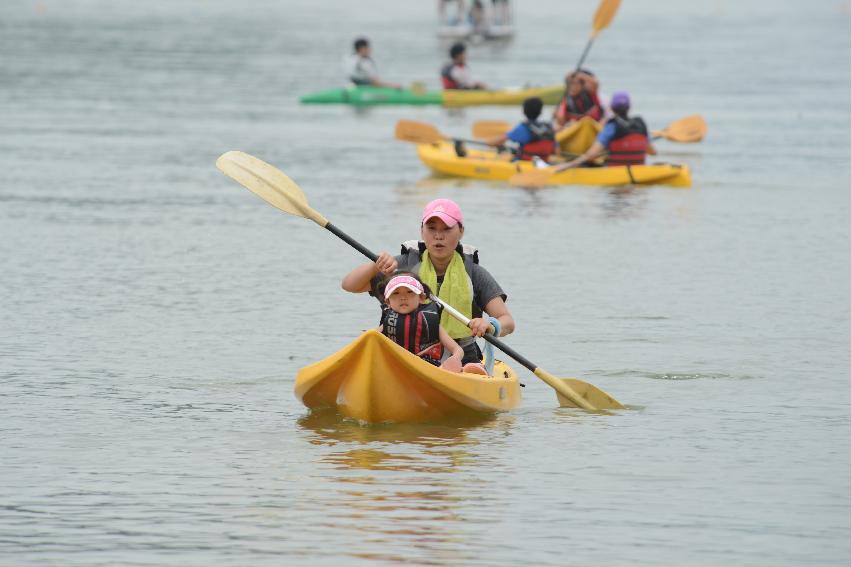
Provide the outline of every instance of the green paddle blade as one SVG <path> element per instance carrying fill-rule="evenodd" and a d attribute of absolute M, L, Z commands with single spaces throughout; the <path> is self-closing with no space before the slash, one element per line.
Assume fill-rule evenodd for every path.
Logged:
<path fill-rule="evenodd" d="M 266 202 L 286 213 L 310 219 L 324 227 L 329 223 L 321 214 L 311 208 L 301 188 L 291 179 L 277 168 L 255 157 L 240 151 L 229 151 L 219 157 L 216 163 L 218 169 L 251 191 Z"/>

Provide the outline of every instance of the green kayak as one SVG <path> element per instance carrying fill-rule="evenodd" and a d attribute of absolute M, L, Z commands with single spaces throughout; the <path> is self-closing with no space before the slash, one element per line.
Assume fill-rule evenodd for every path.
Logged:
<path fill-rule="evenodd" d="M 530 96 L 540 96 L 546 104 L 555 104 L 559 101 L 564 87 L 558 86 L 489 91 L 471 90 L 418 91 L 408 89 L 365 86 L 330 89 L 303 96 L 300 101 L 306 104 L 349 104 L 359 106 L 382 104 L 415 105 L 434 104 L 446 106 L 503 105 L 517 105 Z"/>
<path fill-rule="evenodd" d="M 442 92 L 429 92 L 423 91 L 417 92 L 413 90 L 382 87 L 364 86 L 354 87 L 330 89 L 309 94 L 302 97 L 300 101 L 307 104 L 349 104 L 353 105 L 402 104 L 419 105 L 428 104 L 443 104 Z"/>

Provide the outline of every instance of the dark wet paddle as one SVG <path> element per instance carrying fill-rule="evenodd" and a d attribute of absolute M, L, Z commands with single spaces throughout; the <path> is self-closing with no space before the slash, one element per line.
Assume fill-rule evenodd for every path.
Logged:
<path fill-rule="evenodd" d="M 273 166 L 251 155 L 238 151 L 230 151 L 219 157 L 216 164 L 221 171 L 251 191 L 266 202 L 286 213 L 308 219 L 329 231 L 373 261 L 377 259 L 376 255 L 332 224 L 319 212 L 311 208 L 301 188 L 285 174 Z M 538 367 L 492 335 L 486 334 L 484 338 L 532 372 L 556 391 L 561 405 L 589 410 L 622 409 L 623 405 L 603 391 L 590 384 L 574 379 L 558 378 Z M 431 299 L 442 305 L 450 314 L 466 324 L 470 320 L 432 294 Z"/>

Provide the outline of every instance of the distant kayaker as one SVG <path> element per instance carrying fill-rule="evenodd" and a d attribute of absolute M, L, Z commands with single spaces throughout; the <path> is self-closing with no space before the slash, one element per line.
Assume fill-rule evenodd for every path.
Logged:
<path fill-rule="evenodd" d="M 464 13 L 465 9 L 465 4 L 464 0 L 438 0 L 439 18 L 439 22 L 443 25 L 453 26 L 461 24 L 461 17 Z M 449 17 L 447 16 L 446 5 L 448 4 L 455 4 L 454 16 Z"/>
<path fill-rule="evenodd" d="M 590 70 L 582 69 L 569 73 L 565 78 L 565 92 L 556 107 L 553 114 L 553 123 L 557 131 L 586 116 L 598 121 L 602 120 L 606 114 L 606 108 L 601 94 L 599 90 L 599 82 Z"/>
<path fill-rule="evenodd" d="M 429 302 L 430 288 L 421 282 L 416 274 L 409 272 L 398 272 L 387 278 L 380 286 L 378 290 L 384 298 L 381 320 L 379 330 L 386 336 L 404 348 L 428 362 L 452 371 L 461 371 L 464 351 L 449 335 L 439 322 L 444 308 L 436 302 Z M 442 365 L 444 349 L 451 354 Z"/>
<path fill-rule="evenodd" d="M 446 89 L 482 90 L 487 88 L 484 84 L 479 82 L 473 81 L 466 66 L 466 46 L 459 42 L 452 45 L 449 52 L 451 61 L 444 65 L 441 70 L 441 77 L 444 90 Z"/>
<path fill-rule="evenodd" d="M 421 241 L 409 241 L 403 244 L 401 254 L 395 257 L 383 251 L 374 263 L 361 264 L 345 276 L 342 282 L 342 289 L 355 293 L 369 292 L 375 296 L 380 296 L 377 287 L 383 276 L 393 274 L 398 269 L 413 272 L 443 300 L 471 320 L 468 328 L 445 311 L 442 315 L 440 322 L 450 335 L 464 350 L 463 364 L 478 364 L 481 360 L 481 351 L 473 338 L 483 336 L 493 323 L 499 337 L 514 332 L 515 322 L 505 303 L 507 296 L 492 275 L 478 264 L 478 250 L 461 244 L 464 228 L 463 216 L 460 208 L 453 200 L 440 198 L 426 205 L 421 218 Z"/>
<path fill-rule="evenodd" d="M 468 15 L 468 21 L 474 33 L 482 34 L 486 31 L 487 27 L 486 14 L 483 2 L 480 0 L 474 0 Z"/>
<path fill-rule="evenodd" d="M 646 155 L 657 153 L 650 142 L 647 126 L 640 116 L 629 117 L 630 99 L 628 93 L 621 91 L 613 94 L 611 101 L 611 109 L 614 115 L 605 125 L 590 148 L 580 156 L 570 161 L 556 167 L 555 171 L 560 171 L 582 165 L 606 154 L 605 165 L 610 166 L 639 165 L 645 163 Z"/>
<path fill-rule="evenodd" d="M 401 85 L 380 80 L 378 74 L 376 65 L 371 57 L 371 47 L 368 39 L 362 37 L 355 40 L 353 45 L 354 51 L 345 61 L 345 68 L 348 79 L 357 86 L 370 86 L 396 88 L 401 88 Z"/>
<path fill-rule="evenodd" d="M 489 145 L 497 147 L 503 146 L 508 142 L 512 142 L 517 146 L 516 153 L 518 159 L 525 160 L 533 160 L 537 157 L 545 161 L 552 155 L 558 153 L 558 146 L 555 140 L 553 128 L 549 123 L 538 120 L 542 112 L 544 102 L 538 97 L 531 97 L 524 100 L 522 107 L 526 120 L 521 122 L 505 135 L 495 137 L 486 141 Z"/>

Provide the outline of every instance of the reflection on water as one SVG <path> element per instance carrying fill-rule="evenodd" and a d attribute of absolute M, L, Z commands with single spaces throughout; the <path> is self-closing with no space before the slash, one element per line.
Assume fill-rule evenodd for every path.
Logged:
<path fill-rule="evenodd" d="M 371 444 L 384 443 L 401 446 L 415 444 L 426 450 L 454 446 L 475 445 L 476 441 L 468 435 L 478 429 L 504 428 L 507 432 L 511 419 L 509 415 L 459 417 L 431 423 L 403 424 L 405 423 L 379 424 L 366 426 L 348 418 L 344 418 L 331 409 L 311 412 L 298 420 L 299 425 L 307 434 L 306 439 L 310 444 L 335 446 L 341 443 Z"/>
<path fill-rule="evenodd" d="M 349 556 L 378 561 L 396 562 L 411 559 L 410 550 L 415 548 L 418 560 L 427 563 L 451 564 L 463 560 L 474 542 L 468 541 L 459 525 L 468 520 L 468 512 L 474 507 L 480 512 L 489 506 L 488 497 L 497 498 L 496 494 L 483 489 L 491 479 L 481 478 L 483 470 L 496 469 L 493 442 L 510 434 L 514 418 L 508 415 L 448 420 L 430 424 L 393 424 L 362 426 L 331 411 L 312 412 L 298 421 L 306 442 L 322 448 L 315 463 L 322 501 L 312 503 L 326 509 L 325 526 L 335 533 L 353 532 L 348 539 L 362 543 L 346 551 Z M 486 440 L 489 447 L 480 447 L 479 435 Z"/>

